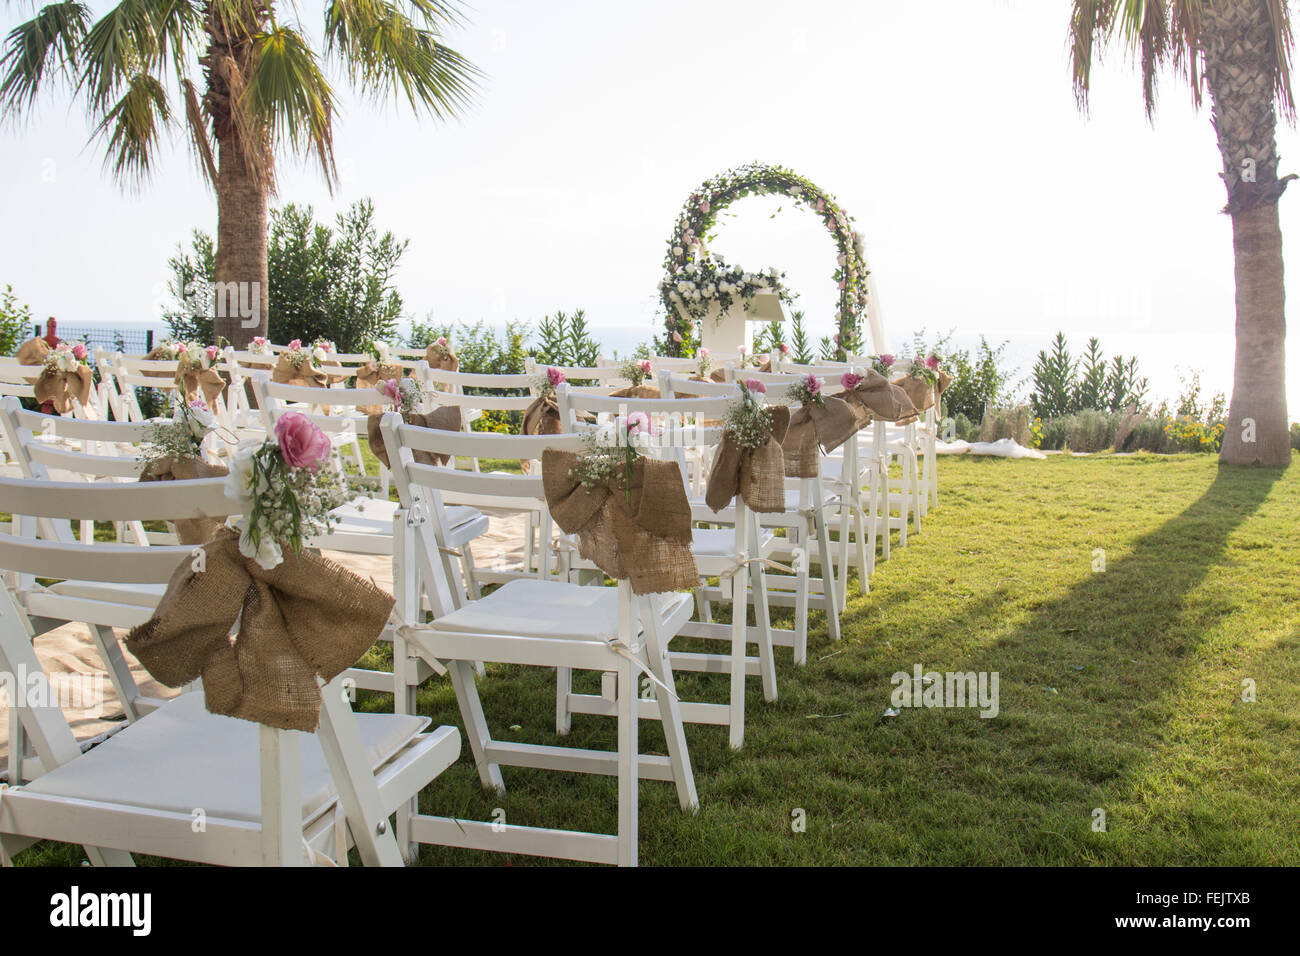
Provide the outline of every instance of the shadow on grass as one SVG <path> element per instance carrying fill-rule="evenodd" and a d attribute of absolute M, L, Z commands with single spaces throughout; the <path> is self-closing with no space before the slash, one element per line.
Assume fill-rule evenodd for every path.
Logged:
<path fill-rule="evenodd" d="M 1007 850 L 983 859 L 940 854 L 944 862 L 1017 862 L 1050 863 L 1110 862 L 1108 851 L 1092 831 L 1090 811 L 1107 785 L 1123 784 L 1146 765 L 1178 711 L 1175 700 L 1185 662 L 1200 650 L 1208 632 L 1236 607 L 1230 594 L 1197 594 L 1195 614 L 1188 614 L 1188 597 L 1223 560 L 1229 537 L 1261 507 L 1283 472 L 1221 466 L 1213 482 L 1196 501 L 1154 530 L 1134 540 L 1125 555 L 1058 596 L 1031 609 L 1029 618 L 963 667 L 967 670 L 999 672 L 1002 713 L 979 728 L 959 719 L 953 731 L 997 742 L 995 747 L 972 749 L 988 758 L 992 778 L 968 777 L 983 802 L 1006 800 L 1015 805 L 1019 825 L 1009 832 L 1007 815 L 990 809 Z M 1177 857 L 1182 850 L 1154 839 L 1129 849 L 1151 857 L 1141 862 L 1207 862 Z"/>

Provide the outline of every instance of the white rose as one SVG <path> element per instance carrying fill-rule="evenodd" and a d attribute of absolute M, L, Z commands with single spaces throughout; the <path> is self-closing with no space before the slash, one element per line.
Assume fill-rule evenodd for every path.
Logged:
<path fill-rule="evenodd" d="M 679 256 L 683 255 L 684 249 L 679 246 L 675 246 L 672 251 L 674 256 Z"/>
<path fill-rule="evenodd" d="M 258 446 L 250 446 L 236 453 L 232 460 L 224 488 L 226 497 L 238 506 L 242 510 L 247 511 L 251 506 L 255 490 L 253 486 L 255 475 L 253 458 Z"/>
<path fill-rule="evenodd" d="M 239 549 L 241 554 L 253 560 L 263 569 L 271 570 L 283 562 L 283 553 L 279 544 L 265 528 L 261 529 L 258 543 L 254 545 L 245 519 L 241 524 L 240 530 Z"/>
<path fill-rule="evenodd" d="M 328 354 L 323 348 L 317 347 L 312 351 L 312 357 L 317 364 L 323 364 L 327 361 Z"/>

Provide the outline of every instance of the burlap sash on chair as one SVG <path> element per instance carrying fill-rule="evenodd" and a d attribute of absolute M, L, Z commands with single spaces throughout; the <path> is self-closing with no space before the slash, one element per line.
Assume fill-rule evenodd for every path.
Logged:
<path fill-rule="evenodd" d="M 173 688 L 201 678 L 208 711 L 288 730 L 314 731 L 319 724 L 320 696 L 316 677 L 330 680 L 355 663 L 381 635 L 394 603 L 393 597 L 339 565 L 307 552 L 291 555 L 269 572 L 238 552 L 238 532 L 224 528 L 204 546 L 203 570 L 194 570 L 195 559 L 187 555 L 175 571 L 152 619 L 130 631 L 126 646 L 157 681 Z M 238 620 L 238 631 L 233 640 L 229 635 Z"/>
<path fill-rule="evenodd" d="M 727 508 L 738 493 L 752 511 L 760 513 L 781 513 L 786 507 L 784 485 L 785 471 L 782 444 L 790 424 L 790 412 L 787 406 L 771 406 L 773 428 L 766 443 L 756 448 L 742 448 L 729 434 L 725 434 L 714 458 L 706 489 L 705 502 L 715 513 Z"/>
<path fill-rule="evenodd" d="M 196 479 L 227 476 L 229 470 L 223 465 L 207 463 L 197 458 L 175 458 L 170 457 L 153 461 L 139 476 L 139 482 Z M 204 544 L 225 524 L 226 516 L 220 516 L 169 520 L 168 524 L 173 526 L 180 544 Z"/>
<path fill-rule="evenodd" d="M 813 403 L 802 406 L 791 415 L 788 429 L 782 443 L 785 476 L 795 478 L 811 478 L 820 475 L 820 453 L 833 451 L 855 434 L 861 426 L 859 417 L 852 406 L 838 396 L 823 396 L 824 405 Z"/>
<path fill-rule="evenodd" d="M 430 369 L 449 371 L 453 372 L 458 371 L 459 365 L 458 356 L 449 348 L 439 349 L 436 343 L 432 343 L 426 349 L 425 359 Z"/>
<path fill-rule="evenodd" d="M 328 375 L 313 366 L 309 357 L 304 359 L 300 367 L 295 368 L 287 359 L 282 352 L 272 373 L 272 381 L 278 383 L 309 387 L 318 387 L 323 388 L 328 386 L 330 379 Z"/>
<path fill-rule="evenodd" d="M 654 461 L 639 456 L 632 469 L 630 504 L 621 473 L 603 486 L 588 488 L 569 475 L 578 460 L 577 454 L 549 449 L 543 452 L 542 474 L 547 504 L 556 523 L 566 533 L 578 535 L 579 553 L 611 577 L 628 580 L 637 595 L 698 588 L 699 575 L 692 548 L 691 512 L 679 466 L 673 461 Z"/>
<path fill-rule="evenodd" d="M 73 407 L 73 397 L 84 406 L 89 402 L 92 388 L 92 372 L 86 365 L 79 365 L 76 370 L 67 372 L 46 368 L 41 372 L 33 385 L 36 402 L 43 404 L 47 402 L 53 405 L 56 412 L 61 415 L 67 414 Z"/>
<path fill-rule="evenodd" d="M 560 434 L 563 430 L 557 403 L 553 395 L 539 397 L 523 412 L 522 435 L 543 435 Z"/>
<path fill-rule="evenodd" d="M 660 391 L 656 386 L 642 385 L 624 387 L 610 392 L 610 397 L 638 398 L 639 399 L 658 399 L 662 397 Z"/>
<path fill-rule="evenodd" d="M 176 356 L 168 353 L 167 348 L 160 345 L 153 348 L 145 355 L 145 360 L 150 361 L 176 361 Z M 139 373 L 146 377 L 172 378 L 173 374 L 169 372 L 161 370 L 143 370 Z"/>
<path fill-rule="evenodd" d="M 403 370 L 401 366 L 396 364 L 383 364 L 371 359 L 367 364 L 357 369 L 355 387 L 360 389 L 377 387 L 380 383 L 390 380 L 400 381 L 403 376 Z M 377 403 L 372 405 L 357 406 L 358 411 L 365 414 L 382 414 L 385 409 L 384 405 Z"/>
<path fill-rule="evenodd" d="M 940 383 L 933 385 L 924 379 L 914 377 L 910 375 L 894 380 L 893 384 L 901 388 L 907 395 L 918 413 L 922 413 L 931 408 L 936 406 L 943 388 L 948 387 L 940 378 Z M 948 378 L 948 384 L 951 380 L 946 374 L 943 378 Z"/>
<path fill-rule="evenodd" d="M 428 413 L 408 412 L 402 413 L 403 421 L 414 426 L 450 431 L 460 431 L 462 427 L 462 409 L 458 406 L 441 406 Z M 367 418 L 367 433 L 372 453 L 387 467 L 391 467 L 380 424 L 383 416 L 383 412 L 375 414 L 369 414 Z M 415 463 L 435 465 L 444 465 L 450 460 L 450 456 L 417 450 L 413 450 L 413 456 Z"/>
<path fill-rule="evenodd" d="M 209 409 L 213 408 L 217 397 L 221 395 L 226 386 L 226 382 L 216 370 L 211 368 L 206 369 L 190 368 L 181 373 L 180 377 L 186 402 L 193 402 L 201 396 L 204 403 Z"/>
<path fill-rule="evenodd" d="M 43 339 L 34 338 L 26 341 L 18 349 L 15 357 L 20 365 L 29 366 L 43 366 L 50 349 L 49 345 Z M 38 376 L 34 375 L 26 379 L 30 383 L 34 383 Z"/>
<path fill-rule="evenodd" d="M 863 426 L 875 419 L 903 424 L 917 420 L 917 411 L 911 400 L 903 389 L 891 383 L 882 375 L 873 369 L 868 368 L 855 389 L 841 393 L 843 399 L 858 408 Z"/>

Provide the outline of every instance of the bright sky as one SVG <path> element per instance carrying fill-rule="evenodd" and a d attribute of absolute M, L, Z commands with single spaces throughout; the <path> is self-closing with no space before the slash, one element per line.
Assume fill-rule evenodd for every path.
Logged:
<path fill-rule="evenodd" d="M 1195 114 L 1185 89 L 1167 81 L 1154 128 L 1144 118 L 1137 75 L 1117 52 L 1097 74 L 1090 118 L 1077 113 L 1070 89 L 1066 46 L 1069 0 L 944 0 L 929 3 L 744 0 L 666 0 L 650 5 L 585 0 L 479 0 L 468 27 L 448 39 L 489 74 L 480 104 L 460 121 L 442 125 L 350 96 L 341 77 L 336 147 L 344 182 L 332 198 L 311 168 L 287 159 L 280 167 L 280 200 L 311 203 L 329 217 L 359 197 L 373 197 L 381 226 L 412 240 L 397 281 L 412 317 L 497 322 L 578 307 L 622 349 L 651 334 L 665 239 L 686 196 L 703 178 L 752 159 L 792 167 L 836 195 L 863 232 L 894 347 L 915 329 L 954 330 L 963 345 L 983 334 L 1012 341 L 1012 357 L 1026 375 L 1032 354 L 1059 327 L 1078 349 L 1094 333 L 1107 351 L 1137 352 L 1159 395 L 1177 394 L 1177 369 L 1199 368 L 1211 389 L 1230 388 L 1234 313 L 1230 225 L 1208 113 Z M 215 209 L 179 137 L 151 186 L 140 196 L 123 195 L 104 175 L 81 108 L 48 99 L 34 121 L 0 131 L 0 276 L 40 318 L 53 313 L 66 325 L 155 319 L 166 286 L 166 259 L 196 226 L 215 232 Z M 777 201 L 751 199 L 724 226 L 713 249 L 746 266 L 783 268 L 819 336 L 832 330 L 834 247 L 814 218 L 790 209 L 771 220 Z M 1281 205 L 1285 240 L 1300 244 L 1300 197 L 1287 195 Z M 1278 131 L 1284 173 L 1300 152 L 1296 130 Z M 1300 347 L 1290 345 L 1289 393 L 1300 394 Z M 298 5 L 311 31 L 319 33 L 320 4 L 303 0 Z M 29 15 L 21 3 L 0 9 L 3 30 Z M 1296 303 L 1300 271 L 1292 269 L 1288 284 Z"/>

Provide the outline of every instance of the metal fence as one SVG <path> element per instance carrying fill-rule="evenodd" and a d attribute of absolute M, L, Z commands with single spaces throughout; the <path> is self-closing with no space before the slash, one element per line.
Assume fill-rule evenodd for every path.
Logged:
<path fill-rule="evenodd" d="M 90 348 L 99 347 L 128 354 L 147 354 L 154 347 L 155 335 L 154 330 L 121 330 L 104 327 L 71 327 L 60 324 L 57 328 L 57 333 L 60 338 L 69 341 L 82 341 Z M 43 337 L 44 331 L 38 323 L 33 330 L 34 337 Z"/>

